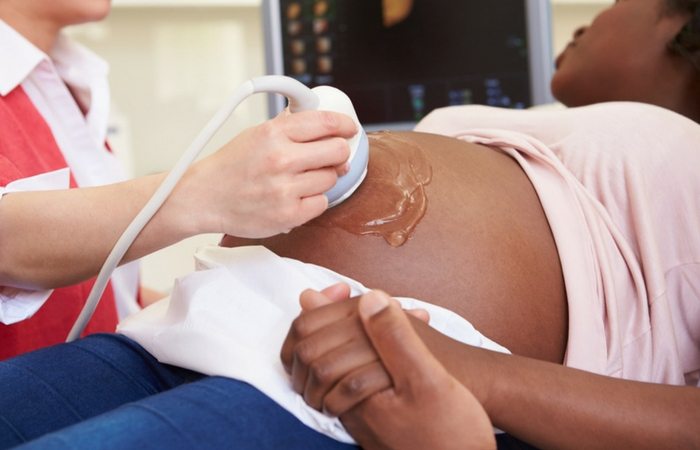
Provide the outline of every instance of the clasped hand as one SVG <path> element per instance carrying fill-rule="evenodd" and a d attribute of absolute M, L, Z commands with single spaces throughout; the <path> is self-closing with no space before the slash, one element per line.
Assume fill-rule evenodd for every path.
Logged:
<path fill-rule="evenodd" d="M 484 410 L 472 393 L 448 372 L 429 350 L 414 329 L 409 318 L 396 301 L 381 292 L 374 291 L 357 298 L 349 298 L 349 289 L 344 285 L 335 285 L 321 292 L 307 291 L 301 295 L 302 314 L 293 322 L 281 351 L 281 358 L 286 371 L 291 375 L 293 387 L 311 407 L 339 417 L 348 431 L 364 449 L 456 448 L 494 448 L 495 442 L 491 425 Z M 424 314 L 415 313 L 411 315 L 425 319 Z"/>

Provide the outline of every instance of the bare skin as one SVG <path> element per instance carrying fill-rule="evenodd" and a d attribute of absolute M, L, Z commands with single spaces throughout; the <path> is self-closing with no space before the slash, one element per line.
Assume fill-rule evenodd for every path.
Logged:
<path fill-rule="evenodd" d="M 39 48 L 48 54 L 53 46 L 61 30 L 66 26 L 102 20 L 107 16 L 111 8 L 111 0 L 58 0 L 47 2 L 40 0 L 0 0 L 0 17 Z"/>
<path fill-rule="evenodd" d="M 519 354 L 554 362 L 562 362 L 566 345 L 567 325 L 566 300 L 563 279 L 555 245 L 542 209 L 532 186 L 518 164 L 508 156 L 492 149 L 441 136 L 419 133 L 399 133 L 400 137 L 423 148 L 433 170 L 432 182 L 426 186 L 429 207 L 410 240 L 400 247 L 391 247 L 380 237 L 355 235 L 338 228 L 321 227 L 311 222 L 285 235 L 254 241 L 227 237 L 221 243 L 225 246 L 262 244 L 278 254 L 323 266 L 355 279 L 370 287 L 378 287 L 398 296 L 414 297 L 443 306 L 465 317 L 486 335 Z M 363 184 L 351 198 L 335 208 L 352 208 L 374 194 L 365 190 Z"/>

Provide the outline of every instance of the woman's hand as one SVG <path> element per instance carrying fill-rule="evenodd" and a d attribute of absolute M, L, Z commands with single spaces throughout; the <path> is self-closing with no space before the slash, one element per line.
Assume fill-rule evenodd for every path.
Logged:
<path fill-rule="evenodd" d="M 328 289 L 320 293 L 309 290 L 302 294 L 300 301 L 304 311 L 293 322 L 281 350 L 281 359 L 286 371 L 291 375 L 294 390 L 302 395 L 308 404 L 318 410 L 329 410 L 324 404 L 324 397 L 345 374 L 359 367 L 378 362 L 378 357 L 366 335 L 359 317 L 357 306 L 358 298 L 344 298 L 341 294 L 329 299 Z M 381 375 L 371 387 L 367 394 L 377 392 L 390 386 L 389 378 Z M 340 411 L 328 411 L 337 416 Z"/>
<path fill-rule="evenodd" d="M 470 391 L 451 375 L 439 361 L 434 357 L 413 328 L 408 317 L 396 301 L 392 300 L 384 292 L 374 291 L 362 296 L 359 301 L 359 313 L 366 332 L 380 358 L 381 364 L 359 370 L 346 376 L 338 387 L 330 391 L 326 398 L 326 405 L 333 405 L 337 400 L 341 406 L 354 386 L 362 386 L 367 372 L 373 370 L 384 370 L 391 380 L 391 387 L 371 396 L 341 416 L 341 420 L 349 432 L 364 449 L 401 449 L 418 448 L 445 449 L 474 449 L 495 448 L 495 440 L 491 423 L 482 406 Z"/>
<path fill-rule="evenodd" d="M 397 303 L 374 317 L 371 313 L 387 298 L 385 294 L 371 293 L 360 298 L 348 299 L 348 292 L 338 293 L 340 288 L 332 287 L 321 293 L 309 291 L 302 294 L 301 303 L 304 311 L 292 326 L 282 349 L 283 364 L 292 377 L 293 386 L 312 407 L 341 417 L 351 433 L 363 446 L 371 448 L 407 448 L 408 443 L 425 442 L 425 447 L 443 448 L 441 440 L 447 437 L 450 444 L 462 448 L 466 445 L 493 446 L 492 429 L 483 409 L 469 391 L 451 376 L 423 344 Z M 444 430 L 454 426 L 458 432 L 470 431 L 473 424 L 473 432 L 461 440 L 449 433 L 438 436 Z M 410 423 L 420 423 L 421 427 L 411 427 Z M 432 419 L 440 420 L 433 428 Z M 386 334 L 386 330 L 393 330 L 394 334 Z"/>
<path fill-rule="evenodd" d="M 326 210 L 328 202 L 324 192 L 333 187 L 338 177 L 347 171 L 346 162 L 349 156 L 349 149 L 346 140 L 356 133 L 356 125 L 347 115 L 325 111 L 308 111 L 291 114 L 285 112 L 273 119 L 243 132 L 213 155 L 200 161 L 191 168 L 181 189 L 175 191 L 185 196 L 189 219 L 200 223 L 197 232 L 221 232 L 241 237 L 258 238 L 285 232 L 310 220 Z"/>
<path fill-rule="evenodd" d="M 321 292 L 308 290 L 301 294 L 300 302 L 303 312 L 293 322 L 281 350 L 281 359 L 286 371 L 291 375 L 293 388 L 302 395 L 308 404 L 316 409 L 339 416 L 372 395 L 392 386 L 390 378 L 381 367 L 380 358 L 368 338 L 358 312 L 358 298 L 349 298 L 349 287 L 340 283 Z M 427 325 L 430 316 L 425 310 L 406 310 L 417 333 L 441 363 L 463 383 L 468 382 L 467 386 L 482 403 L 487 400 L 491 387 L 488 377 L 477 377 L 492 352 L 465 345 L 446 336 Z M 330 390 L 336 388 L 334 396 L 328 397 Z M 358 374 L 364 376 L 361 380 L 356 379 Z M 351 377 L 343 378 L 357 370 Z M 344 388 L 348 392 L 343 396 Z"/>

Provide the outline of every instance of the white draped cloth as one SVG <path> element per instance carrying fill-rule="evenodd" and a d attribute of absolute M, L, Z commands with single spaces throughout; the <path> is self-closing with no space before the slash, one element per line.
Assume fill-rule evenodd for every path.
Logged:
<path fill-rule="evenodd" d="M 353 297 L 367 292 L 368 288 L 355 281 L 322 267 L 278 256 L 260 245 L 230 249 L 212 246 L 202 249 L 195 255 L 197 271 L 176 281 L 171 296 L 128 318 L 119 325 L 118 331 L 135 340 L 161 362 L 186 368 L 210 375 L 226 376 L 250 383 L 293 414 L 306 425 L 339 441 L 350 443 L 354 442 L 337 418 L 328 416 L 309 407 L 300 395 L 292 390 L 290 378 L 283 369 L 279 355 L 281 347 L 291 324 L 301 311 L 298 301 L 301 292 L 309 288 L 319 290 L 341 281 L 350 284 Z M 415 299 L 399 298 L 404 308 L 425 308 L 431 315 L 430 325 L 445 334 L 464 343 L 503 352 L 507 350 L 479 333 L 469 322 L 451 311 Z"/>

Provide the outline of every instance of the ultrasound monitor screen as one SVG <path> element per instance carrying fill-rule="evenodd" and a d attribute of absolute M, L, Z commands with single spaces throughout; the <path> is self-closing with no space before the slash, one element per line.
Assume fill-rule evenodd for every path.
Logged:
<path fill-rule="evenodd" d="M 415 123 L 436 107 L 473 103 L 512 108 L 524 108 L 539 102 L 534 97 L 535 85 L 545 83 L 546 71 L 533 71 L 533 64 L 550 64 L 548 42 L 532 38 L 543 33 L 533 33 L 532 27 L 548 27 L 544 20 L 534 20 L 526 0 L 271 0 L 266 2 L 268 62 L 272 73 L 281 73 L 293 77 L 310 86 L 331 85 L 338 87 L 350 97 L 363 124 Z M 270 50 L 277 46 L 277 56 Z"/>

